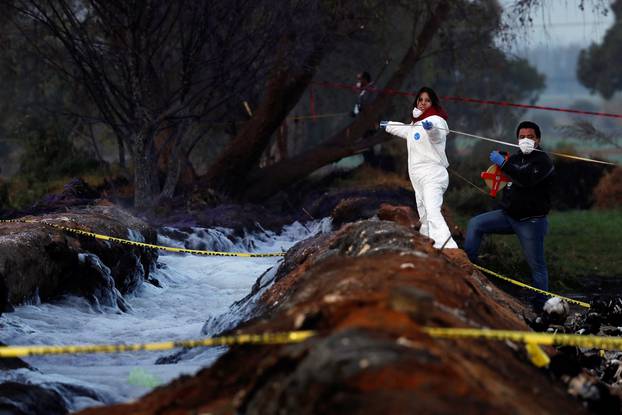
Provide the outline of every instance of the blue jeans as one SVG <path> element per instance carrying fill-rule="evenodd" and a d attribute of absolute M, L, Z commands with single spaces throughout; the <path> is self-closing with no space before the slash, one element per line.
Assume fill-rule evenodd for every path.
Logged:
<path fill-rule="evenodd" d="M 507 215 L 503 210 L 496 210 L 472 217 L 468 224 L 464 247 L 465 251 L 472 262 L 476 264 L 479 249 L 483 236 L 487 234 L 516 234 L 520 242 L 525 257 L 532 272 L 532 278 L 534 286 L 540 289 L 548 291 L 548 274 L 544 254 L 544 238 L 548 229 L 548 222 L 546 217 L 528 219 L 521 221 L 516 220 Z M 539 294 L 536 298 L 536 305 L 541 306 L 548 297 Z"/>

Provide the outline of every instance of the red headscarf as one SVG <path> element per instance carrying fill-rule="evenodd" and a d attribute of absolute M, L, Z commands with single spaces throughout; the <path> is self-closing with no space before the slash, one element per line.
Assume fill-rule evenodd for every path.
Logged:
<path fill-rule="evenodd" d="M 446 121 L 448 120 L 448 116 L 446 112 L 443 108 L 439 106 L 440 107 L 431 106 L 417 118 L 415 120 L 413 117 L 413 122 L 417 122 L 425 119 L 431 116 L 436 115 L 442 117 Z"/>

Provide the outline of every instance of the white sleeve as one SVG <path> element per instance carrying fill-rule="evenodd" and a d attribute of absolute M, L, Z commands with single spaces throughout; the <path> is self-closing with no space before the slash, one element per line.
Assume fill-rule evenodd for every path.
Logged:
<path fill-rule="evenodd" d="M 408 138 L 414 127 L 410 125 L 399 122 L 389 121 L 385 129 L 387 133 L 406 139 Z"/>
<path fill-rule="evenodd" d="M 436 115 L 432 115 L 424 120 L 432 123 L 433 127 L 432 129 L 427 131 L 429 138 L 431 142 L 436 144 L 440 143 L 444 141 L 448 133 L 448 126 L 446 122 L 442 117 Z"/>

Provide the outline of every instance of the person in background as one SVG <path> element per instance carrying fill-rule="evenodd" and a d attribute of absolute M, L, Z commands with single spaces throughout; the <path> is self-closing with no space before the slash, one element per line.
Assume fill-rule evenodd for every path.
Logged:
<path fill-rule="evenodd" d="M 359 92 L 356 102 L 351 113 L 351 116 L 355 117 L 359 115 L 363 110 L 373 99 L 373 94 L 369 89 L 374 85 L 371 79 L 371 75 L 365 71 L 357 74 L 357 78 L 356 87 Z"/>
<path fill-rule="evenodd" d="M 373 86 L 373 82 L 369 73 L 365 71 L 357 74 L 356 88 L 359 92 L 356 102 L 351 113 L 351 117 L 358 117 L 363 111 L 375 99 L 375 95 L 372 90 Z M 382 146 L 378 144 L 369 148 L 362 152 L 362 155 L 366 164 L 375 167 L 382 167 L 382 160 L 379 154 Z M 371 137 L 377 132 L 377 128 L 366 130 L 362 137 L 364 139 Z"/>
<path fill-rule="evenodd" d="M 516 133 L 519 150 L 507 159 L 497 151 L 490 152 L 490 160 L 499 167 L 511 180 L 502 191 L 500 209 L 478 215 L 470 219 L 467 229 L 464 248 L 471 262 L 477 263 L 479 247 L 485 234 L 516 234 L 522 247 L 523 254 L 531 269 L 534 286 L 542 290 L 548 290 L 548 274 L 544 251 L 544 239 L 548 229 L 547 215 L 551 206 L 550 197 L 554 172 L 554 165 L 546 153 L 540 150 L 541 132 L 538 125 L 530 121 L 523 121 L 517 126 Z M 535 311 L 539 312 L 547 298 L 544 295 L 539 294 L 531 301 Z"/>
<path fill-rule="evenodd" d="M 435 248 L 458 248 L 441 213 L 444 193 L 448 186 L 449 180 L 447 168 L 449 164 L 445 153 L 446 137 L 448 133 L 447 114 L 440 104 L 437 94 L 430 87 L 422 87 L 417 93 L 412 110 L 412 122 L 408 124 L 390 121 L 383 121 L 379 124 L 387 133 L 406 139 L 408 154 L 408 166 L 409 176 L 416 195 L 416 204 L 421 224 L 420 233 L 433 239 Z"/>

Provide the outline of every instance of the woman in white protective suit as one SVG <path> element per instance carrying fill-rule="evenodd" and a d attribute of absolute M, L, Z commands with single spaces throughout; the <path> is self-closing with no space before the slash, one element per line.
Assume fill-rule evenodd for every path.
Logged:
<path fill-rule="evenodd" d="M 446 137 L 448 133 L 447 115 L 441 106 L 437 95 L 430 87 L 422 87 L 417 93 L 412 112 L 412 122 L 408 124 L 391 121 L 381 121 L 380 126 L 393 135 L 406 139 L 408 154 L 408 164 L 409 176 L 416 195 L 416 204 L 421 224 L 420 233 L 433 239 L 435 248 L 458 248 L 441 213 L 443 195 L 447 188 L 449 183 L 447 168 L 449 164 L 445 153 Z"/>

